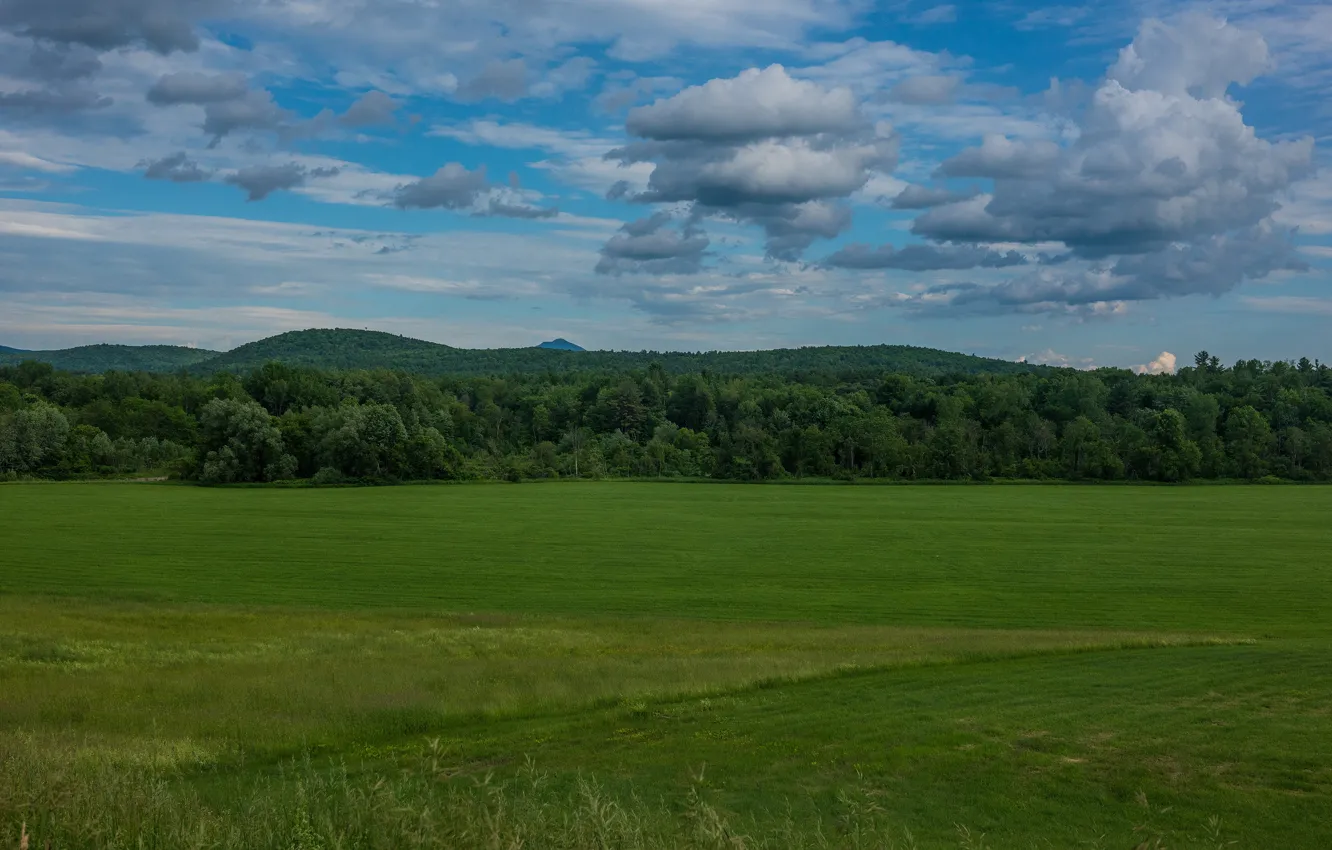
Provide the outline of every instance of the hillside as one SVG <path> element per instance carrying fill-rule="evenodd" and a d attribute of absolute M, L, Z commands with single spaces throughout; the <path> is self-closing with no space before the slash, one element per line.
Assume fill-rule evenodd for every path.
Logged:
<path fill-rule="evenodd" d="M 0 345 L 0 354 L 11 353 L 20 353 L 25 350 L 10 347 L 8 346 Z"/>
<path fill-rule="evenodd" d="M 0 365 L 10 365 L 30 360 L 49 363 L 59 369 L 74 372 L 138 371 L 159 372 L 170 372 L 182 369 L 193 369 L 219 355 L 216 351 L 178 346 L 157 345 L 137 346 L 98 344 L 67 349 L 47 351 L 16 351 L 0 352 Z"/>
<path fill-rule="evenodd" d="M 291 365 L 333 369 L 390 369 L 428 375 L 471 375 L 544 372 L 605 371 L 645 368 L 654 363 L 675 374 L 707 370 L 727 374 L 779 373 L 783 374 L 895 372 L 924 376 L 954 373 L 1014 374 L 1042 368 L 1029 365 L 931 349 L 897 345 L 814 347 L 762 351 L 668 352 L 573 351 L 537 347 L 509 349 L 463 349 L 376 331 L 345 329 L 316 329 L 289 332 L 250 343 L 221 354 L 193 349 L 159 346 L 133 347 L 108 345 L 0 356 L 0 364 L 35 358 L 71 371 L 96 372 L 114 370 L 174 371 L 184 367 L 195 373 L 223 371 L 244 372 L 274 361 Z"/>
<path fill-rule="evenodd" d="M 385 368 L 432 375 L 462 375 L 643 369 L 656 362 L 671 374 L 708 370 L 728 374 L 891 371 L 930 376 L 947 372 L 1007 374 L 1032 370 L 1032 366 L 910 346 L 817 347 L 779 350 L 693 353 L 680 352 L 576 351 L 536 347 L 508 349 L 465 349 L 374 331 L 343 329 L 321 329 L 290 332 L 244 345 L 200 366 L 213 371 L 247 371 L 272 361 L 296 365 L 338 369 Z"/>
<path fill-rule="evenodd" d="M 460 351 L 449 346 L 376 331 L 345 329 L 312 329 L 300 331 L 291 331 L 243 345 L 218 356 L 206 365 L 212 371 L 243 371 L 274 361 L 290 365 L 334 369 L 362 369 L 383 368 L 422 373 L 444 372 L 436 366 L 442 359 Z"/>

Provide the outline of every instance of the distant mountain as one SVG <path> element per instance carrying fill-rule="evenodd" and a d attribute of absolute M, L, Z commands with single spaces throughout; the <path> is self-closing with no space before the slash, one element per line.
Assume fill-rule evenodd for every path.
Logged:
<path fill-rule="evenodd" d="M 0 352 L 0 365 L 12 365 L 28 360 L 43 361 L 65 371 L 99 373 L 113 370 L 118 371 L 172 372 L 182 369 L 191 369 L 218 356 L 218 352 L 204 349 L 161 345 L 135 346 L 99 344 L 60 350 L 42 351 L 13 351 Z"/>
<path fill-rule="evenodd" d="M 219 356 L 207 364 L 211 371 L 243 371 L 274 361 L 290 365 L 332 369 L 359 369 L 382 368 L 428 373 L 439 372 L 438 363 L 461 350 L 444 345 L 377 331 L 346 329 L 312 329 L 288 332 L 243 345 Z"/>
<path fill-rule="evenodd" d="M 586 349 L 563 338 L 557 338 L 554 340 L 542 343 L 536 347 L 542 349 L 584 352 Z"/>
<path fill-rule="evenodd" d="M 24 350 L 1 345 L 0 346 L 0 354 L 9 353 L 22 353 Z"/>
<path fill-rule="evenodd" d="M 706 371 L 724 374 L 778 373 L 788 375 L 870 375 L 891 372 L 923 376 L 988 373 L 1003 374 L 1043 371 L 1047 368 L 925 348 L 892 345 L 800 348 L 759 351 L 670 352 L 588 351 L 546 347 L 566 341 L 556 340 L 543 346 L 517 349 L 463 349 L 382 332 L 347 329 L 315 329 L 285 333 L 250 343 L 222 354 L 195 349 L 160 346 L 139 347 L 103 345 L 53 351 L 0 354 L 0 366 L 28 359 L 41 360 L 70 371 L 102 372 L 114 369 L 165 372 L 187 369 L 193 373 L 246 372 L 270 362 L 326 369 L 390 369 L 428 375 L 499 375 L 519 373 L 643 370 L 654 364 L 673 374 Z"/>

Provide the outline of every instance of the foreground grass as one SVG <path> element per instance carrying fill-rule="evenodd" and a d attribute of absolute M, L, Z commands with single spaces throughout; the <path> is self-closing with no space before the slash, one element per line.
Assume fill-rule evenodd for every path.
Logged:
<path fill-rule="evenodd" d="M 1326 653 L 1239 645 L 1056 653 L 840 673 L 804 682 L 689 698 L 650 700 L 529 716 L 440 718 L 431 735 L 410 734 L 348 742 L 337 752 L 253 763 L 221 763 L 199 748 L 149 735 L 117 747 L 88 746 L 73 734 L 13 733 L 0 739 L 0 824 L 14 836 L 25 821 L 34 835 L 71 847 L 670 847 L 890 847 L 1131 847 L 1158 837 L 1163 847 L 1325 847 L 1332 834 L 1325 817 L 1332 794 L 1332 664 Z"/>
<path fill-rule="evenodd" d="M 0 487 L 0 847 L 17 846 L 21 827 L 59 847 L 762 847 L 1332 846 L 1332 587 L 1327 488 L 769 488 L 580 484 L 322 491 L 218 491 L 139 485 Z"/>

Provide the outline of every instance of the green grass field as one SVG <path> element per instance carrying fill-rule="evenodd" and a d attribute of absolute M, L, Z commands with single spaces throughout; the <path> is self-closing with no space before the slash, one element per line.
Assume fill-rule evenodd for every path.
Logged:
<path fill-rule="evenodd" d="M 1332 488 L 1300 487 L 782 487 L 611 483 L 361 489 L 209 489 L 164 485 L 0 485 L 0 848 L 18 846 L 21 828 L 56 847 L 783 846 L 1324 848 L 1332 845 Z"/>

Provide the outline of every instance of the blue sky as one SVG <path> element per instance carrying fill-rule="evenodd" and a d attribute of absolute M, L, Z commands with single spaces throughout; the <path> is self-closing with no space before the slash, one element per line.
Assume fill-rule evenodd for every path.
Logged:
<path fill-rule="evenodd" d="M 1332 173 L 1325 167 L 1332 142 L 1332 6 L 1298 0 L 1074 5 L 788 0 L 0 0 L 0 343 L 33 349 L 105 342 L 188 344 L 221 349 L 296 327 L 370 327 L 467 347 L 520 346 L 562 335 L 590 348 L 739 349 L 821 344 L 903 343 L 1078 366 L 1113 365 L 1161 369 L 1203 347 L 1226 358 L 1332 357 Z"/>

